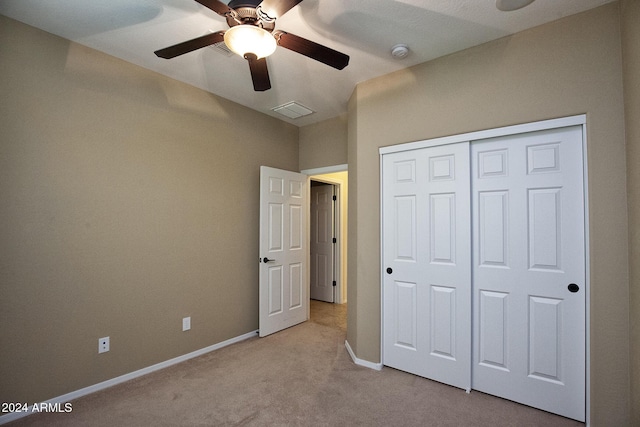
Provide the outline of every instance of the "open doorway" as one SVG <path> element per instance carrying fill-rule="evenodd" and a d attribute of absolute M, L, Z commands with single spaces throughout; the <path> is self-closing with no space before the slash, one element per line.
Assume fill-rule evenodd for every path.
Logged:
<path fill-rule="evenodd" d="M 315 194 L 328 194 L 333 206 L 328 208 L 330 212 L 314 215 L 315 206 L 310 206 L 310 234 L 332 230 L 328 239 L 331 243 L 332 253 L 333 267 L 326 269 L 331 290 L 332 302 L 317 298 L 310 289 L 310 315 L 321 323 L 326 322 L 335 322 L 334 317 L 343 318 L 346 327 L 347 279 L 347 233 L 348 229 L 347 218 L 348 183 L 348 173 L 345 166 L 301 171 L 310 176 L 310 193 Z M 310 253 L 310 287 L 313 288 L 315 284 L 314 277 L 326 267 L 324 259 L 327 253 L 327 245 L 323 248 L 313 248 L 316 237 L 310 236 L 310 252 L 316 250 L 325 251 L 318 256 Z M 322 224 L 314 223 L 318 217 L 331 218 L 331 222 Z M 319 280 L 327 282 L 321 273 Z M 320 209 L 327 210 L 326 206 Z M 310 204 L 314 203 L 310 199 Z"/>
<path fill-rule="evenodd" d="M 348 175 L 345 164 L 343 170 L 332 168 L 335 172 L 322 170 L 304 171 L 310 178 L 310 230 L 311 234 L 309 243 L 310 259 L 309 263 L 310 273 L 310 304 L 309 313 L 311 322 L 340 329 L 346 333 L 347 327 L 347 225 Z M 327 302 L 314 294 L 314 275 L 318 275 L 318 283 L 324 281 L 330 285 L 333 302 Z M 333 268 L 327 268 L 323 259 L 326 253 L 331 253 L 331 248 L 333 253 Z M 314 247 L 316 239 L 332 243 L 328 246 L 320 241 L 318 247 Z M 320 274 L 324 266 L 328 280 Z M 332 204 L 321 203 L 324 198 L 325 203 L 329 198 Z M 317 239 L 318 235 L 324 235 L 328 237 Z M 314 201 L 314 196 L 320 196 Z M 319 207 L 313 205 L 318 202 Z"/>
<path fill-rule="evenodd" d="M 310 299 L 310 316 L 312 321 L 333 326 L 341 324 L 340 328 L 346 330 L 347 294 L 347 234 L 348 228 L 347 219 L 348 181 L 347 165 L 307 170 L 301 172 L 308 175 L 311 181 L 310 185 L 327 184 L 335 188 L 336 196 L 335 221 L 333 227 L 336 233 L 335 256 L 335 273 L 334 302 L 331 303 Z M 314 270 L 312 257 L 310 255 L 310 270 Z"/>

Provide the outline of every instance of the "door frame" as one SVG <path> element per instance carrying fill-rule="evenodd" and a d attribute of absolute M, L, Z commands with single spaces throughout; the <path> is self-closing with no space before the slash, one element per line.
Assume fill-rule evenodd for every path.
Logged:
<path fill-rule="evenodd" d="M 383 176 L 383 155 L 392 153 L 450 144 L 532 132 L 574 126 L 582 126 L 583 161 L 584 221 L 585 253 L 585 364 L 586 425 L 590 425 L 590 372 L 591 368 L 590 357 L 590 337 L 591 333 L 590 320 L 590 252 L 589 223 L 588 172 L 588 160 L 586 122 L 586 114 L 571 116 L 508 126 L 460 134 L 393 145 L 379 148 L 380 174 L 380 194 L 382 194 Z M 384 276 L 382 271 L 384 264 L 383 249 L 385 244 L 381 217 L 380 226 L 380 240 L 381 244 L 380 259 L 380 294 L 381 308 L 380 345 L 381 365 L 384 365 L 384 327 L 382 323 L 384 306 L 383 301 L 383 284 Z M 382 212 L 382 196 L 380 202 L 380 212 Z"/>
<path fill-rule="evenodd" d="M 345 172 L 349 170 L 347 164 L 303 170 L 300 173 L 308 175 L 310 181 L 318 181 L 333 185 L 336 190 L 336 194 L 337 198 L 335 208 L 336 212 L 334 224 L 337 242 L 335 249 L 335 255 L 334 266 L 336 273 L 336 285 L 334 293 L 334 303 L 339 304 L 347 303 L 346 294 L 346 290 L 343 282 L 346 278 L 344 264 L 342 260 L 344 254 L 346 234 L 344 228 L 345 224 L 341 221 L 346 208 L 342 202 L 341 198 L 344 193 L 342 186 L 346 184 L 340 180 L 321 176 L 321 175 L 339 172 Z"/>

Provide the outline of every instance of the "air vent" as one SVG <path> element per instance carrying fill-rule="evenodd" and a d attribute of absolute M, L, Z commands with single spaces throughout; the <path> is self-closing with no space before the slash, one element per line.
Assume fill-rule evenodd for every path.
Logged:
<path fill-rule="evenodd" d="M 233 52 L 230 51 L 224 42 L 224 41 L 217 43 L 207 46 L 213 50 L 217 51 L 217 52 L 229 57 L 233 55 Z"/>
<path fill-rule="evenodd" d="M 272 111 L 287 117 L 291 119 L 295 119 L 312 114 L 314 112 L 308 108 L 298 103 L 294 102 L 290 102 L 280 106 L 272 108 Z"/>

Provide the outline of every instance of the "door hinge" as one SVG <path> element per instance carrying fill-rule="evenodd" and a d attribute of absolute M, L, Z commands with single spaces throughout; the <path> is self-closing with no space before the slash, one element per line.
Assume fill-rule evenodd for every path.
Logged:
<path fill-rule="evenodd" d="M 334 244 L 337 243 L 337 239 L 334 237 L 332 241 L 333 241 Z"/>
<path fill-rule="evenodd" d="M 337 200 L 337 196 L 335 195 L 334 194 L 332 198 L 334 202 L 335 201 Z"/>
<path fill-rule="evenodd" d="M 332 284 L 334 287 L 338 285 L 337 284 L 336 281 L 333 281 Z"/>

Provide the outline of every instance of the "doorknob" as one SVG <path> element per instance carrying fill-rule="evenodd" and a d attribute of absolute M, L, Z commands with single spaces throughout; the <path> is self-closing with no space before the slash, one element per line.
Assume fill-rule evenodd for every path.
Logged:
<path fill-rule="evenodd" d="M 579 286 L 577 284 L 573 283 L 572 283 L 568 285 L 568 290 L 573 293 L 575 293 L 579 291 Z"/>
<path fill-rule="evenodd" d="M 273 262 L 276 260 L 274 259 L 270 259 L 266 257 L 264 257 L 263 260 L 264 263 Z"/>
<path fill-rule="evenodd" d="M 392 268 L 387 268 L 386 270 L 387 274 L 392 274 L 393 271 Z"/>

